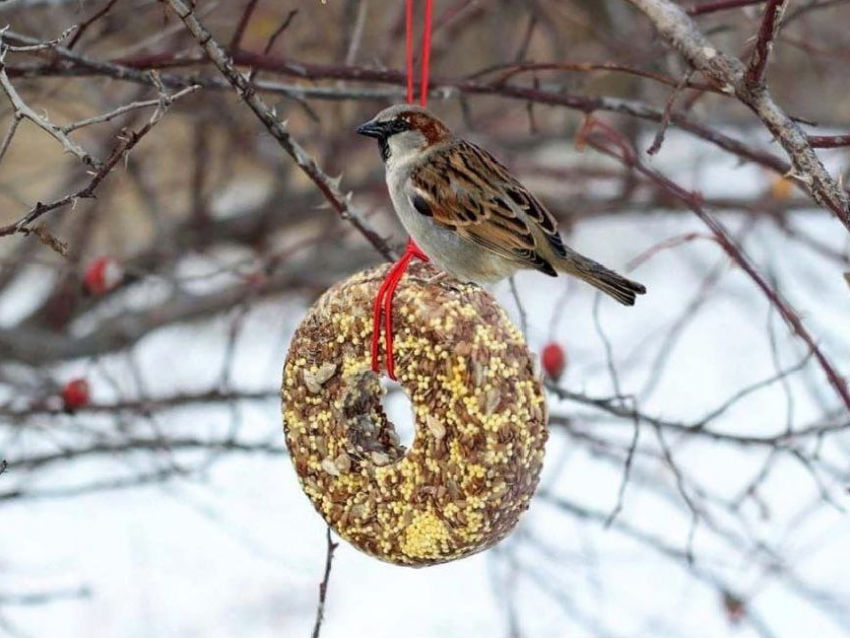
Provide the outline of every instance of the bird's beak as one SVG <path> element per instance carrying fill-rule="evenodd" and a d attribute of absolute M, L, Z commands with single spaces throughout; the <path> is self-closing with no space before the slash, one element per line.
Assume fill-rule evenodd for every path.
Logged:
<path fill-rule="evenodd" d="M 386 126 L 381 123 L 373 121 L 369 121 L 360 125 L 356 130 L 357 133 L 366 136 L 380 139 L 386 136 Z"/>

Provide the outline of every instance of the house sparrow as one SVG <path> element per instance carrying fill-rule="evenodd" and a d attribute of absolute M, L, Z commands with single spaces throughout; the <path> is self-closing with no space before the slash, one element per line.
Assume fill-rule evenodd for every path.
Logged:
<path fill-rule="evenodd" d="M 424 108 L 406 104 L 389 107 L 356 129 L 358 133 L 377 139 L 386 170 L 386 178 L 392 202 L 404 227 L 422 250 L 438 267 L 459 280 L 485 284 L 497 282 L 522 269 L 536 269 L 553 277 L 562 272 L 578 277 L 626 305 L 633 305 L 637 294 L 645 294 L 645 286 L 625 278 L 564 245 L 552 214 L 494 157 L 474 144 L 455 137 L 443 123 Z"/>

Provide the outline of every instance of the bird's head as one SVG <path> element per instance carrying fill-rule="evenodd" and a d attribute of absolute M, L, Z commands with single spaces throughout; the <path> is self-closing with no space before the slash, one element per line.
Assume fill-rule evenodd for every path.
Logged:
<path fill-rule="evenodd" d="M 424 108 L 407 104 L 386 108 L 356 129 L 359 134 L 377 139 L 384 162 L 399 162 L 414 156 L 435 144 L 451 138 L 450 130 L 437 118 Z"/>

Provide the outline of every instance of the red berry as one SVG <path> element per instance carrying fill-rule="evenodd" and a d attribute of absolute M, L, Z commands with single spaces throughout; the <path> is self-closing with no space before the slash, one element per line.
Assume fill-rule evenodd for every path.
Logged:
<path fill-rule="evenodd" d="M 97 295 L 103 294 L 117 287 L 122 281 L 124 277 L 123 269 L 120 263 L 112 257 L 102 257 L 95 260 L 88 265 L 84 277 L 84 283 L 87 290 L 91 293 Z"/>
<path fill-rule="evenodd" d="M 542 366 L 547 376 L 556 381 L 560 379 L 566 366 L 566 356 L 562 347 L 558 343 L 550 342 L 544 348 L 542 352 Z"/>
<path fill-rule="evenodd" d="M 723 592 L 723 606 L 728 620 L 730 624 L 737 625 L 747 616 L 747 610 L 746 603 L 740 598 L 730 592 Z"/>
<path fill-rule="evenodd" d="M 63 403 L 66 410 L 73 411 L 88 405 L 90 400 L 90 387 L 88 381 L 83 378 L 78 378 L 70 381 L 63 387 L 62 392 Z"/>

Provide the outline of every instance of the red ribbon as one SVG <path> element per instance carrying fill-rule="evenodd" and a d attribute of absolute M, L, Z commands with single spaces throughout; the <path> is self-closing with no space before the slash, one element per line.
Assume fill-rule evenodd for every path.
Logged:
<path fill-rule="evenodd" d="M 392 314 L 394 294 L 410 263 L 415 258 L 427 263 L 428 257 L 410 238 L 404 253 L 388 272 L 376 295 L 373 310 L 373 329 L 371 347 L 372 370 L 376 373 L 380 372 L 380 364 L 379 351 L 382 315 L 384 320 L 386 368 L 388 376 L 396 381 L 393 352 L 393 323 Z M 427 103 L 430 64 L 433 0 L 426 0 L 422 44 L 422 61 L 420 95 L 420 104 L 424 107 Z M 407 103 L 414 104 L 413 28 L 413 0 L 406 0 L 405 11 L 407 90 Z"/>

